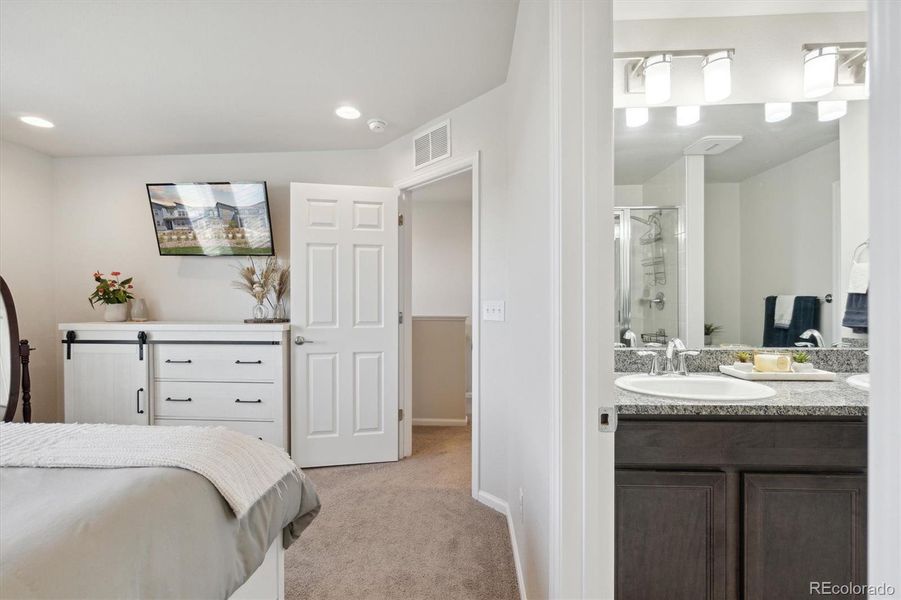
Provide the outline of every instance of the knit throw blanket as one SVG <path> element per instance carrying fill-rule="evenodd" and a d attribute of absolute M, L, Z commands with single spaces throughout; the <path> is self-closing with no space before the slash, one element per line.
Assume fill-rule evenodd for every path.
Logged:
<path fill-rule="evenodd" d="M 222 427 L 170 426 L 139 426 L 100 424 L 83 424 L 3 423 L 0 427 L 0 467 L 97 468 L 174 467 L 192 471 L 208 479 L 226 500 L 237 517 L 241 517 L 268 491 L 278 484 L 288 473 L 303 479 L 303 474 L 286 452 L 272 445 Z"/>

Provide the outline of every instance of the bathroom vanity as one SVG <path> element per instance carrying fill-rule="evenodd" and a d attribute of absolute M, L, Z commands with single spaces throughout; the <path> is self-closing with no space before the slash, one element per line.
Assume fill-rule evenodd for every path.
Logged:
<path fill-rule="evenodd" d="M 616 434 L 616 595 L 617 599 L 648 598 L 687 599 L 787 599 L 809 597 L 810 583 L 823 581 L 864 583 L 866 579 L 866 536 L 867 394 L 848 385 L 841 374 L 835 382 L 768 383 L 777 393 L 768 399 L 741 402 L 676 400 L 617 390 L 619 424 Z"/>

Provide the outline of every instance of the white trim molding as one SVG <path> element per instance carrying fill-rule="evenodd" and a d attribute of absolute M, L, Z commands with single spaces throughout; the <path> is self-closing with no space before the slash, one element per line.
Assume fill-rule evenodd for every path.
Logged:
<path fill-rule="evenodd" d="M 598 433 L 598 409 L 612 396 L 613 344 L 606 343 L 613 300 L 605 283 L 612 280 L 613 147 L 612 48 L 612 8 L 610 2 L 570 2 L 566 0 L 551 0 L 549 11 L 550 73 L 550 166 L 551 346 L 549 350 L 551 369 L 549 487 L 549 598 L 613 598 L 614 584 L 614 492 L 613 433 Z"/>
<path fill-rule="evenodd" d="M 471 219 L 472 237 L 472 266 L 471 375 L 471 414 L 469 418 L 472 424 L 471 467 L 472 480 L 471 495 L 478 500 L 480 489 L 480 457 L 481 355 L 480 351 L 481 335 L 481 199 L 480 151 L 470 155 L 453 159 L 447 159 L 408 178 L 395 183 L 395 187 L 406 197 L 415 189 L 463 172 L 471 171 L 472 188 L 472 215 Z M 404 406 L 412 415 L 412 389 L 404 397 Z M 411 419 L 409 429 L 405 430 L 408 442 L 412 439 L 412 429 L 415 419 Z M 411 241 L 408 234 L 405 243 L 407 253 L 411 248 Z M 410 276 L 406 275 L 406 286 L 410 281 Z M 410 442 L 410 454 L 413 449 Z"/>
<path fill-rule="evenodd" d="M 871 92 L 869 109 L 870 253 L 869 329 L 871 386 L 868 425 L 868 581 L 870 585 L 888 584 L 901 591 L 901 435 L 901 405 L 898 400 L 901 383 L 901 346 L 901 313 L 898 309 L 898 300 L 901 295 L 901 244 L 897 231 L 901 230 L 901 204 L 898 197 L 901 181 L 898 161 L 901 154 L 901 2 L 872 0 L 868 3 Z"/>
<path fill-rule="evenodd" d="M 524 580 L 521 562 L 511 510 L 507 502 L 487 492 L 479 490 L 476 495 L 476 499 L 481 503 L 505 515 L 509 532 L 520 598 L 522 600 L 527 600 Z"/>
<path fill-rule="evenodd" d="M 461 419 L 428 418 L 412 418 L 412 426 L 466 426 L 469 422 L 468 416 Z"/>

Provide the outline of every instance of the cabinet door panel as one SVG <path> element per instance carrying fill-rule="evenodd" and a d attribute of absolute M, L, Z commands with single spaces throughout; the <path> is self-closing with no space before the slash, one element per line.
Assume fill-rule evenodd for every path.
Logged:
<path fill-rule="evenodd" d="M 642 599 L 695 600 L 724 598 L 726 577 L 726 477 L 723 473 L 640 471 L 616 470 L 616 599 L 621 600 Z"/>
<path fill-rule="evenodd" d="M 744 478 L 745 532 L 745 596 L 746 600 L 810 597 L 810 582 L 865 583 L 866 475 L 796 474 L 746 474 Z M 853 596 L 832 596 L 846 598 Z"/>
<path fill-rule="evenodd" d="M 131 344 L 74 344 L 71 349 L 71 357 L 64 357 L 65 422 L 147 425 L 150 421 L 150 404 L 147 347 L 143 361 L 139 359 L 138 346 Z"/>

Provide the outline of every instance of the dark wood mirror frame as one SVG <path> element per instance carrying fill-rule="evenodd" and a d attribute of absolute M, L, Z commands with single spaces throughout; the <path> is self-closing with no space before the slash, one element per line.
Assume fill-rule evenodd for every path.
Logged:
<path fill-rule="evenodd" d="M 20 340 L 15 304 L 10 290 L 4 279 L 0 276 L 0 293 L 6 312 L 9 325 L 10 371 L 9 395 L 3 419 L 4 422 L 12 421 L 15 415 L 21 390 L 22 402 L 22 421 L 31 422 L 31 404 L 29 364 L 31 350 L 28 340 Z"/>

